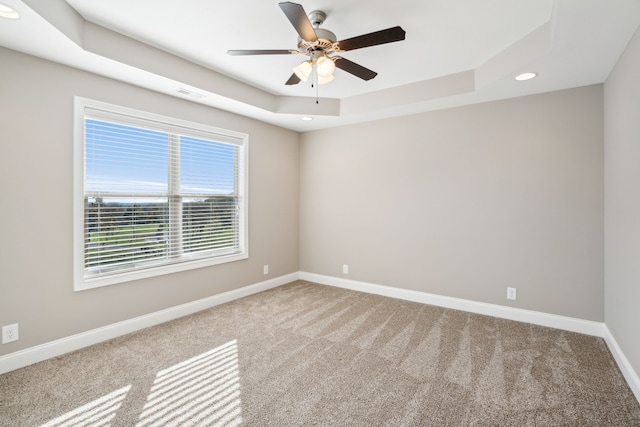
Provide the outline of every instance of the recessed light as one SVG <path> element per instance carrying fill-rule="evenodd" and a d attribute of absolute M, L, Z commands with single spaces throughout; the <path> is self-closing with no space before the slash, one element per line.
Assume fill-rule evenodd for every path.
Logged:
<path fill-rule="evenodd" d="M 537 77 L 538 73 L 536 72 L 528 72 L 520 74 L 514 78 L 516 79 L 514 80 L 520 81 L 524 81 L 532 79 L 536 77 Z"/>
<path fill-rule="evenodd" d="M 305 121 L 309 121 L 313 120 L 313 117 L 308 116 L 305 116 L 301 117 L 301 120 Z"/>
<path fill-rule="evenodd" d="M 18 19 L 20 16 L 15 10 L 10 7 L 0 3 L 0 17 L 3 17 L 9 19 Z"/>

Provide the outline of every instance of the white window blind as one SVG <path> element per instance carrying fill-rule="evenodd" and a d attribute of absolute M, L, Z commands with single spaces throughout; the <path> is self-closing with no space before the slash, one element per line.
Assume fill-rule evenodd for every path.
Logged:
<path fill-rule="evenodd" d="M 77 133 L 81 133 L 82 159 L 78 154 L 75 162 L 82 161 L 82 167 L 75 168 L 82 176 L 82 212 L 75 213 L 82 223 L 76 227 L 81 238 L 76 241 L 76 263 L 76 290 L 246 258 L 246 135 L 231 132 L 77 98 L 76 103 Z"/>

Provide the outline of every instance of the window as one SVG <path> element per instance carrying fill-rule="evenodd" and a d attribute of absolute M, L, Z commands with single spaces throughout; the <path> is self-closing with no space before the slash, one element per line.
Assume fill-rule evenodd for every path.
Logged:
<path fill-rule="evenodd" d="M 247 258 L 247 135 L 80 98 L 75 101 L 74 242 L 74 281 L 76 290 L 85 289 Z"/>

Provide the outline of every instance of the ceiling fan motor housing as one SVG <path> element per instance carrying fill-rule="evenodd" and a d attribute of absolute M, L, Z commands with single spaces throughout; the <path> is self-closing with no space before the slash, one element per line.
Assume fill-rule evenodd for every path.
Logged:
<path fill-rule="evenodd" d="M 337 39 L 336 35 L 332 32 L 328 30 L 319 28 L 316 28 L 315 31 L 317 36 L 319 40 L 327 41 L 332 44 L 336 42 L 338 40 Z"/>
<path fill-rule="evenodd" d="M 313 42 L 304 40 L 298 37 L 298 48 L 302 51 L 311 54 L 316 51 L 322 51 L 328 53 L 335 51 L 335 44 L 337 39 L 334 33 L 328 30 L 316 28 L 315 30 L 318 40 Z"/>

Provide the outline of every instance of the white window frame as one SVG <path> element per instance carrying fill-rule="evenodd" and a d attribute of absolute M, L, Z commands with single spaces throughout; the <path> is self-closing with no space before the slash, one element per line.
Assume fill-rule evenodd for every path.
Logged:
<path fill-rule="evenodd" d="M 73 211 L 74 291 L 79 291 L 188 270 L 241 260 L 249 258 L 248 235 L 248 161 L 249 139 L 247 134 L 223 129 L 102 102 L 80 97 L 74 97 L 74 182 Z M 90 274 L 86 274 L 84 262 L 85 221 L 85 119 L 88 110 L 93 117 L 97 113 L 106 116 L 131 117 L 134 124 L 136 120 L 153 121 L 166 132 L 177 131 L 182 135 L 229 143 L 241 147 L 238 163 L 239 170 L 237 186 L 238 190 L 238 252 L 232 254 L 193 259 L 186 256 L 178 262 L 113 273 L 94 277 Z"/>

